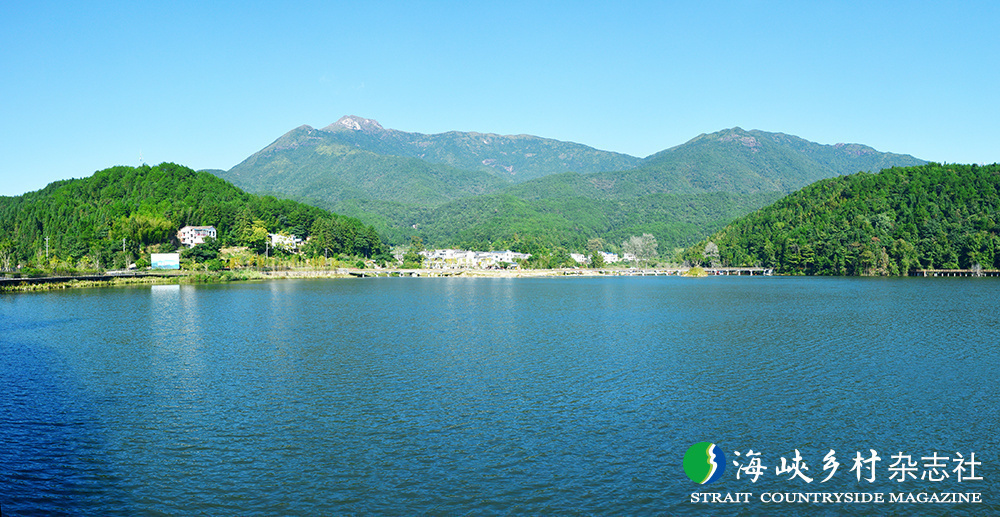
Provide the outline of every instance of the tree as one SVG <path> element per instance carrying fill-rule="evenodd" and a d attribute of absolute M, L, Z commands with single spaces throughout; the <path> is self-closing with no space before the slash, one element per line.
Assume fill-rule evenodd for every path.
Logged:
<path fill-rule="evenodd" d="M 11 266 L 14 255 L 14 248 L 10 243 L 5 241 L 6 242 L 0 243 L 0 271 L 7 271 L 12 269 Z"/>
<path fill-rule="evenodd" d="M 205 261 L 204 263 L 206 270 L 211 271 L 219 271 L 224 268 L 224 264 L 220 259 L 215 258 Z"/>
<path fill-rule="evenodd" d="M 705 263 L 716 269 L 721 266 L 720 259 L 720 255 L 718 245 L 711 241 L 709 241 L 705 246 L 703 253 Z"/>
<path fill-rule="evenodd" d="M 645 232 L 641 237 L 637 236 L 632 236 L 626 241 L 622 242 L 622 248 L 624 253 L 634 255 L 636 262 L 645 263 L 657 258 L 657 242 L 655 237 Z"/>
<path fill-rule="evenodd" d="M 592 238 L 587 240 L 586 250 L 591 257 L 596 253 L 602 251 L 604 248 L 604 241 L 599 238 Z"/>
<path fill-rule="evenodd" d="M 600 251 L 595 251 L 590 256 L 590 264 L 591 268 L 598 269 L 603 268 L 605 265 L 603 256 Z"/>
<path fill-rule="evenodd" d="M 193 260 L 198 263 L 201 263 L 217 259 L 219 254 L 219 242 L 215 239 L 208 238 L 204 242 L 186 250 L 182 254 L 183 258 L 188 258 Z"/>
<path fill-rule="evenodd" d="M 268 248 L 269 233 L 267 229 L 264 225 L 263 221 L 257 220 L 253 224 L 249 232 L 245 235 L 241 244 L 245 245 L 251 250 L 258 254 L 265 254 Z"/>
<path fill-rule="evenodd" d="M 422 266 L 423 260 L 423 256 L 419 253 L 424 250 L 422 239 L 416 235 L 411 238 L 411 243 L 409 249 L 403 257 L 403 262 L 402 267 L 405 269 L 418 269 Z"/>

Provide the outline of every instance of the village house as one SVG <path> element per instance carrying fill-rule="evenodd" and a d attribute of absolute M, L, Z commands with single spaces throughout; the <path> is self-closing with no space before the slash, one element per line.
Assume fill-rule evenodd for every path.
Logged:
<path fill-rule="evenodd" d="M 598 252 L 601 256 L 604 264 L 610 264 L 619 262 L 622 260 L 617 254 L 600 251 Z M 590 264 L 590 258 L 586 255 L 575 253 L 571 253 L 570 255 L 573 260 L 581 264 Z M 626 255 L 627 258 L 630 255 Z M 634 255 L 632 259 L 634 261 Z"/>
<path fill-rule="evenodd" d="M 449 249 L 439 249 L 435 250 L 427 250 L 420 253 L 424 258 L 424 267 L 435 269 L 457 269 L 474 268 L 485 269 L 498 267 L 502 264 L 512 264 L 518 266 L 516 261 L 528 259 L 531 254 L 517 253 L 509 250 L 501 251 L 490 251 L 486 252 Z"/>
<path fill-rule="evenodd" d="M 605 252 L 604 251 L 600 251 L 603 261 L 606 264 L 616 263 L 622 260 L 618 254 Z"/>
<path fill-rule="evenodd" d="M 294 235 L 282 234 L 269 234 L 270 243 L 272 248 L 280 249 L 292 253 L 297 253 L 302 243 L 302 239 Z"/>
<path fill-rule="evenodd" d="M 214 226 L 185 226 L 178 231 L 176 235 L 179 242 L 183 245 L 192 248 L 198 244 L 204 243 L 206 239 L 217 239 L 217 232 Z"/>

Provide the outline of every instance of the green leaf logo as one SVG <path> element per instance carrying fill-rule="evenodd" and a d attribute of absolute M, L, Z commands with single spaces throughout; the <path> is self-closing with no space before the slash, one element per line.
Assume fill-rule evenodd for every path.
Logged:
<path fill-rule="evenodd" d="M 686 475 L 693 481 L 700 484 L 712 483 L 720 478 L 725 469 L 725 456 L 721 449 L 712 442 L 700 442 L 690 446 L 684 456 L 683 465 Z"/>

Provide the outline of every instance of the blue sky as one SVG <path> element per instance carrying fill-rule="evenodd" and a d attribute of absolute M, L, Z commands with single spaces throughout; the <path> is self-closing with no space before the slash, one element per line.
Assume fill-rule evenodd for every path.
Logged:
<path fill-rule="evenodd" d="M 792 134 L 823 144 L 851 142 L 940 162 L 989 163 L 1000 162 L 1000 8 L 996 2 L 744 2 L 535 2 L 4 2 L 0 14 L 0 195 L 18 195 L 60 179 L 86 176 L 109 166 L 170 161 L 196 168 L 230 168 L 298 125 L 324 126 L 347 114 L 376 119 L 385 127 L 426 134 L 453 130 L 535 135 L 565 140 L 642 157 L 679 144 L 701 134 L 735 126 Z"/>

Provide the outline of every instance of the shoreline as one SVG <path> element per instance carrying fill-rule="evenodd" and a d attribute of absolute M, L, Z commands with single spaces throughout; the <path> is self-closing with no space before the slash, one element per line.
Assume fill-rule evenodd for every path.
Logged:
<path fill-rule="evenodd" d="M 761 268 L 674 268 L 572 269 L 521 269 L 505 270 L 483 269 L 366 269 L 348 268 L 326 269 L 298 269 L 267 271 L 251 269 L 213 272 L 195 271 L 171 272 L 145 272 L 101 274 L 20 278 L 0 277 L 0 294 L 100 287 L 122 287 L 126 286 L 187 284 L 191 285 L 290 279 L 406 278 L 530 278 L 555 277 L 674 276 L 688 278 L 698 278 L 714 276 L 776 276 L 772 270 Z M 947 277 L 1000 276 L 1000 271 L 990 270 L 989 274 L 975 275 L 965 270 L 917 270 L 906 276 L 913 277 Z"/>
<path fill-rule="evenodd" d="M 414 277 L 425 278 L 457 277 L 462 278 L 523 278 L 556 277 L 643 276 L 669 276 L 694 277 L 707 276 L 703 270 L 696 274 L 690 274 L 690 268 L 607 269 L 527 269 L 505 270 L 481 269 L 371 269 L 339 268 L 335 269 L 314 269 L 261 271 L 249 269 L 214 272 L 137 272 L 129 274 L 97 274 L 65 277 L 0 278 L 0 293 L 28 292 L 98 287 L 114 287 L 143 285 L 206 284 L 283 279 L 382 278 Z M 712 274 L 761 276 L 771 273 L 757 268 L 729 268 Z"/>
<path fill-rule="evenodd" d="M 92 275 L 35 277 L 20 278 L 0 277 L 0 293 L 15 293 L 102 287 L 116 287 L 149 285 L 204 284 L 291 279 L 336 279 L 379 277 L 416 277 L 514 278 L 556 276 L 599 276 L 604 273 L 593 270 L 486 270 L 480 269 L 458 270 L 398 270 L 388 269 L 374 270 L 341 268 L 337 269 L 260 271 L 254 270 L 239 270 L 218 272 L 144 273 L 126 275 L 90 274 Z"/>

